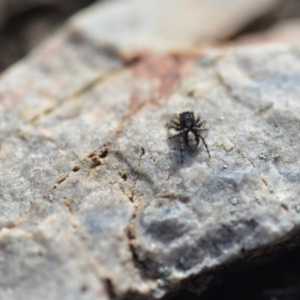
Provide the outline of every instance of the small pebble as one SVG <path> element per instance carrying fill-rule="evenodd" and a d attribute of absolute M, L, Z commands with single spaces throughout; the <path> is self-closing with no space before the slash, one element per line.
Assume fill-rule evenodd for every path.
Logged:
<path fill-rule="evenodd" d="M 238 203 L 238 199 L 237 198 L 233 198 L 232 200 L 231 198 L 231 202 L 234 206 L 235 205 Z"/>
<path fill-rule="evenodd" d="M 266 152 L 262 152 L 259 156 L 260 159 L 265 160 L 266 160 L 267 156 Z"/>

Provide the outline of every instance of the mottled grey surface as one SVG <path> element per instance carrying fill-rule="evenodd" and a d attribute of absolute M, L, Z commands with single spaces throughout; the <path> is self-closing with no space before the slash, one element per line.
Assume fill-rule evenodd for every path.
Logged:
<path fill-rule="evenodd" d="M 203 55 L 171 54 L 149 54 L 127 65 L 107 48 L 103 49 L 94 41 L 82 35 L 74 34 L 73 22 L 26 58 L 0 77 L 0 253 L 0 299 L 128 299 L 159 298 L 181 287 L 185 280 L 204 274 L 193 288 L 200 293 L 212 277 L 205 273 L 257 249 L 281 242 L 298 229 L 300 224 L 299 126 L 300 118 L 299 107 L 300 47 L 283 45 L 212 50 Z M 209 131 L 206 138 L 212 158 L 208 158 L 202 146 L 195 152 L 186 150 L 184 165 L 180 164 L 179 146 L 176 140 L 167 140 L 166 124 L 173 113 L 194 110 L 201 113 Z"/>
<path fill-rule="evenodd" d="M 178 151 L 155 149 L 159 146 L 146 144 L 145 149 L 149 149 L 143 157 L 140 171 L 147 174 L 151 172 L 151 182 L 141 181 L 136 187 L 135 194 L 137 198 L 147 187 L 152 196 L 149 200 L 141 196 L 142 204 L 135 222 L 136 230 L 135 244 L 140 259 L 157 271 L 160 266 L 168 266 L 170 282 L 175 281 L 214 267 L 252 249 L 278 241 L 299 227 L 300 215 L 299 183 L 300 179 L 298 154 L 300 146 L 299 139 L 300 107 L 299 96 L 300 62 L 299 49 L 286 46 L 275 46 L 267 48 L 242 48 L 212 53 L 198 59 L 190 74 L 180 83 L 180 87 L 162 110 L 171 111 L 183 111 L 189 109 L 202 112 L 210 130 L 207 139 L 213 159 L 208 159 L 204 148 L 199 154 L 186 155 L 184 167 L 176 164 L 180 159 Z M 153 153 L 160 153 L 154 167 L 149 157 Z M 157 137 L 163 136 L 163 128 Z"/>

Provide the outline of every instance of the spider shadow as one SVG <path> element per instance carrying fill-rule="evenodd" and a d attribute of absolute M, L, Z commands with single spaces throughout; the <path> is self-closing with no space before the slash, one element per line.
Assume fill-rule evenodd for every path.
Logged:
<path fill-rule="evenodd" d="M 204 143 L 200 143 L 196 149 L 194 150 L 191 149 L 184 144 L 183 147 L 183 162 L 181 159 L 180 143 L 179 141 L 180 137 L 171 139 L 168 137 L 167 139 L 167 143 L 169 148 L 170 170 L 173 173 L 177 172 L 180 168 L 190 167 L 193 164 L 198 162 L 199 164 L 199 158 L 197 159 L 198 156 L 207 155 L 206 150 L 203 144 Z M 201 160 L 206 162 L 206 158 L 203 157 Z"/>

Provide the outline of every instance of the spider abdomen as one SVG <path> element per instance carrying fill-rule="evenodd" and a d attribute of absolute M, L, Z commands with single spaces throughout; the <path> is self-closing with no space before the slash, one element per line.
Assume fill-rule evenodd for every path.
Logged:
<path fill-rule="evenodd" d="M 199 142 L 199 138 L 198 136 L 195 132 L 190 130 L 191 131 L 189 131 L 185 134 L 184 139 L 185 143 L 189 148 L 194 149 L 198 146 Z"/>
<path fill-rule="evenodd" d="M 169 129 L 173 129 L 177 132 L 168 138 L 174 138 L 179 137 L 180 145 L 181 161 L 183 164 L 183 155 L 184 145 L 190 149 L 195 150 L 199 144 L 200 138 L 206 149 L 208 155 L 210 158 L 210 155 L 208 147 L 203 136 L 202 137 L 202 132 L 207 131 L 204 127 L 204 121 L 202 121 L 200 114 L 195 115 L 194 111 L 186 111 L 179 114 L 175 114 L 171 120 L 169 125 Z"/>

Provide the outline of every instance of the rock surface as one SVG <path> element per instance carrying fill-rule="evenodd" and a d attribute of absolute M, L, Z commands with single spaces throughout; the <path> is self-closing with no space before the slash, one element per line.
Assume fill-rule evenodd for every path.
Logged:
<path fill-rule="evenodd" d="M 83 16 L 90 22 L 86 11 L 26 59 L 13 67 L 0 78 L 0 203 L 2 213 L 0 217 L 0 271 L 0 299 L 128 299 L 159 298 L 180 288 L 193 278 L 197 282 L 191 288 L 200 294 L 212 276 L 209 272 L 254 250 L 270 246 L 286 239 L 298 230 L 300 223 L 299 126 L 300 118 L 299 101 L 300 47 L 283 45 L 212 50 L 202 55 L 149 53 L 154 50 L 162 50 L 159 42 L 147 46 L 148 54 L 126 65 L 121 59 L 129 53 L 133 56 L 142 49 L 134 43 L 124 48 L 117 45 L 104 47 L 86 28 L 97 30 L 97 26 L 83 24 Z M 179 141 L 168 140 L 165 126 L 172 113 L 193 110 L 201 113 L 209 131 L 206 139 L 212 156 L 210 160 L 202 147 L 193 152 L 185 150 L 184 164 L 180 164 Z M 190 37 L 190 43 L 184 49 L 188 51 L 195 41 Z M 169 49 L 175 46 L 170 40 Z"/>

